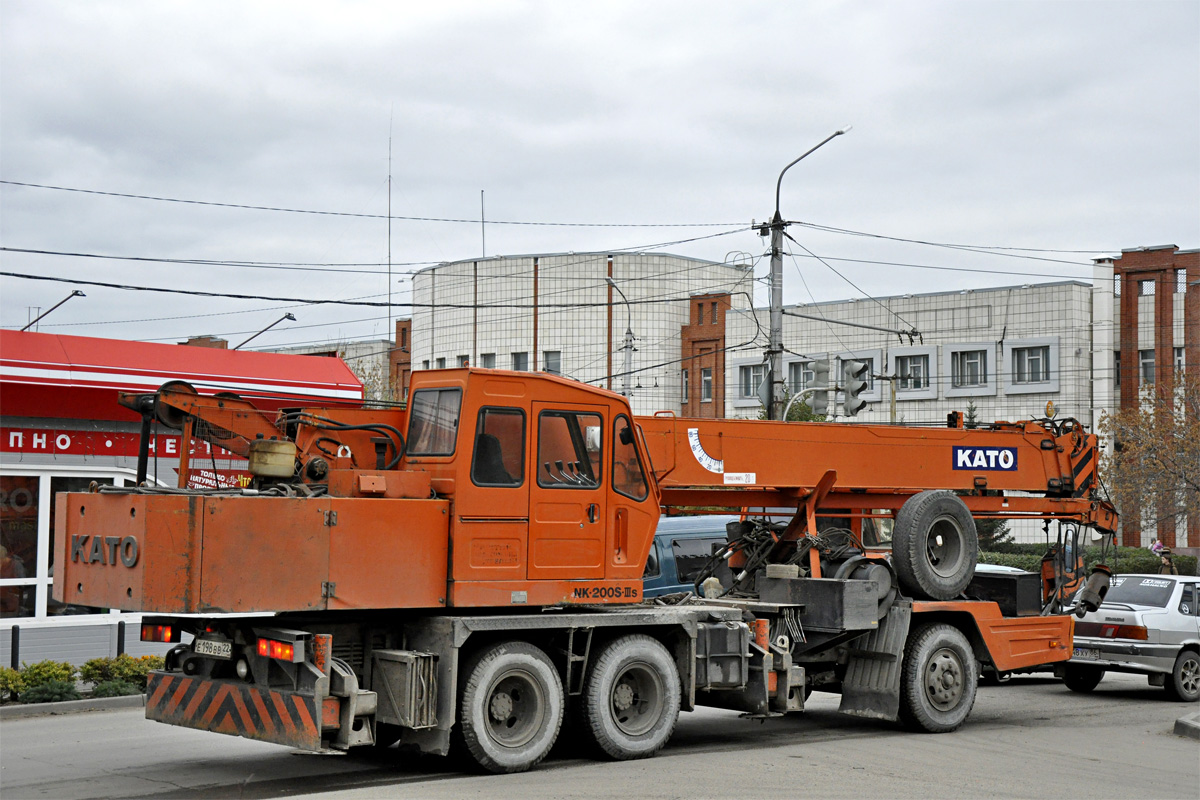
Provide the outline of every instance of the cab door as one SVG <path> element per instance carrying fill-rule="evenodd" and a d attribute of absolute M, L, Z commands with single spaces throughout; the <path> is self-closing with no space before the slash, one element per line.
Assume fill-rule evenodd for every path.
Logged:
<path fill-rule="evenodd" d="M 533 403 L 534 424 L 533 471 L 535 478 L 530 487 L 528 579 L 595 579 L 604 577 L 604 551 L 606 538 L 605 441 L 606 408 L 602 406 L 566 403 Z"/>

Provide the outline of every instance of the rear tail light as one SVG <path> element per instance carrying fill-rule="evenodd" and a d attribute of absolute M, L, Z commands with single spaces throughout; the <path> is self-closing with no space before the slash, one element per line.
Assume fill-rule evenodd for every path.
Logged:
<path fill-rule="evenodd" d="M 1148 630 L 1145 626 L 1087 622 L 1078 622 L 1075 627 L 1075 635 L 1111 639 L 1125 639 L 1147 641 L 1148 637 Z"/>
<path fill-rule="evenodd" d="M 175 643 L 180 642 L 180 631 L 176 626 L 166 625 L 142 624 L 141 629 L 141 640 L 152 642 Z"/>
<path fill-rule="evenodd" d="M 291 662 L 295 660 L 295 648 L 293 644 L 265 638 L 259 638 L 257 642 L 257 651 L 260 656 Z"/>

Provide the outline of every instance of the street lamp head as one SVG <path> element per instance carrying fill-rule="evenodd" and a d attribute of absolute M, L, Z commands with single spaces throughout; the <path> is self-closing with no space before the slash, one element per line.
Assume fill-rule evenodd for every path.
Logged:
<path fill-rule="evenodd" d="M 842 135 L 848 132 L 852 129 L 852 125 L 848 124 L 841 129 L 836 131 L 835 135 Z"/>
<path fill-rule="evenodd" d="M 614 280 L 611 276 L 606 276 L 605 281 L 610 287 L 617 288 Z"/>
<path fill-rule="evenodd" d="M 72 297 L 86 297 L 85 293 L 82 291 L 78 290 L 74 290 L 72 294 Z"/>

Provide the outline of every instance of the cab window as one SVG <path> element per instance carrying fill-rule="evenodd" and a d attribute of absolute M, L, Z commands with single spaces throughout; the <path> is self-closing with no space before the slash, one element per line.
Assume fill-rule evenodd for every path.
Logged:
<path fill-rule="evenodd" d="M 639 502 L 645 500 L 649 492 L 647 483 L 635 444 L 635 432 L 628 418 L 624 415 L 619 415 L 614 423 L 612 478 L 612 486 L 619 493 Z"/>
<path fill-rule="evenodd" d="M 406 453 L 415 456 L 446 456 L 454 454 L 462 394 L 461 388 L 420 389 L 414 393 L 410 412 L 409 435 Z"/>
<path fill-rule="evenodd" d="M 564 411 L 546 411 L 539 414 L 537 469 L 538 485 L 547 488 L 595 488 L 600 485 L 601 467 L 601 443 L 602 419 L 598 414 Z"/>
<path fill-rule="evenodd" d="M 482 408 L 478 416 L 471 472 L 472 483 L 482 486 L 516 487 L 523 484 L 525 440 L 525 414 L 520 408 Z"/>

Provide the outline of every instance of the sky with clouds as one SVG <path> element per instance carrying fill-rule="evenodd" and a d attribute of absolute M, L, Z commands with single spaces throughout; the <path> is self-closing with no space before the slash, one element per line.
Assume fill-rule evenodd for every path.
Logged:
<path fill-rule="evenodd" d="M 788 303 L 861 296 L 835 269 L 871 296 L 1091 277 L 1091 258 L 1146 244 L 1200 248 L 1200 1 L 1130 2 L 651 2 L 88 2 L 0 0 L 0 272 L 0 327 L 19 328 L 77 288 L 85 291 L 38 325 L 45 332 L 172 342 L 205 333 L 239 341 L 291 311 L 297 318 L 256 339 L 253 348 L 388 336 L 387 308 L 142 292 L 20 277 L 29 276 L 275 298 L 387 301 L 388 177 L 391 173 L 392 316 L 407 316 L 408 271 L 434 263 L 492 255 L 651 249 L 708 259 L 752 258 L 766 274 L 765 244 L 750 227 L 773 213 L 776 178 L 787 163 L 847 123 L 854 126 L 786 173 L 780 205 L 793 239 L 784 275 Z"/>

